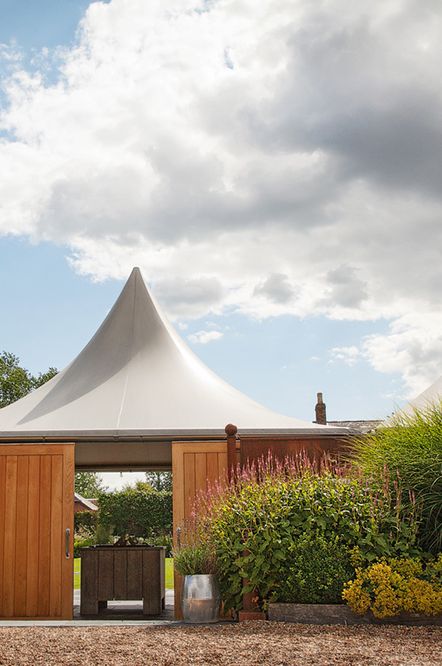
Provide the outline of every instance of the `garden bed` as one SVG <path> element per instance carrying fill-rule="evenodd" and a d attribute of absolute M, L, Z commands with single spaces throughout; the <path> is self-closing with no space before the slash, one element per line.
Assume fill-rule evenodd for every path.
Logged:
<path fill-rule="evenodd" d="M 303 624 L 336 625 L 384 624 L 418 626 L 442 626 L 442 615 L 432 616 L 425 616 L 403 613 L 399 616 L 383 619 L 377 619 L 371 613 L 362 616 L 354 614 L 346 604 L 308 604 L 274 603 L 269 605 L 268 620 Z"/>

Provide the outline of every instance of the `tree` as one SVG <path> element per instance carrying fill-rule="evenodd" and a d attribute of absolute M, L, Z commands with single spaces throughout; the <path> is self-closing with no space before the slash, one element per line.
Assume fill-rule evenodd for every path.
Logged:
<path fill-rule="evenodd" d="M 59 371 L 54 367 L 50 367 L 46 372 L 33 375 L 26 369 L 20 365 L 20 361 L 19 357 L 9 352 L 3 351 L 0 355 L 0 408 L 1 408 L 13 403 L 44 384 L 55 376 Z M 75 486 L 76 492 L 86 497 L 95 497 L 104 490 L 101 481 L 96 473 L 84 472 L 80 472 L 75 474 Z"/>
<path fill-rule="evenodd" d="M 77 472 L 75 475 L 75 491 L 85 498 L 97 498 L 104 490 L 103 484 L 98 474 L 93 472 Z"/>
<path fill-rule="evenodd" d="M 21 367 L 19 357 L 9 352 L 3 351 L 0 355 L 0 408 L 4 407 L 16 401 L 42 385 L 58 373 L 57 369 L 52 367 L 48 369 L 45 373 L 41 373 L 37 376 L 32 375 L 27 369 Z"/>
<path fill-rule="evenodd" d="M 153 488 L 158 491 L 172 491 L 172 476 L 171 472 L 146 472 L 146 480 L 149 485 Z"/>

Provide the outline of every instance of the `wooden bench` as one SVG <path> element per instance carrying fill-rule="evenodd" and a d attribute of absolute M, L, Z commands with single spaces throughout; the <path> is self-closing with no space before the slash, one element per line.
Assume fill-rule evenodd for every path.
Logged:
<path fill-rule="evenodd" d="M 150 616 L 159 616 L 164 609 L 165 605 L 165 547 L 135 546 L 94 546 L 81 549 L 80 553 L 81 561 L 81 598 L 80 611 L 81 615 L 98 615 L 99 609 L 107 606 L 107 601 L 114 600 L 143 600 L 143 615 Z"/>

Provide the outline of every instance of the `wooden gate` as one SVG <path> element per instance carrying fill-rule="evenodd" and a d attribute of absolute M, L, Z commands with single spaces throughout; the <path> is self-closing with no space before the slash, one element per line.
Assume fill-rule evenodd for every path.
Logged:
<path fill-rule="evenodd" d="M 46 444 L 18 445 L 0 445 L 0 619 L 71 619 L 73 608 L 73 515 L 74 473 L 74 444 Z"/>
<path fill-rule="evenodd" d="M 177 546 L 177 529 L 182 528 L 190 517 L 194 501 L 198 492 L 206 490 L 209 484 L 225 479 L 227 475 L 227 441 L 208 441 L 204 442 L 172 442 L 173 501 L 173 511 L 174 545 Z M 175 573 L 175 618 L 181 618 L 181 594 L 182 578 Z"/>

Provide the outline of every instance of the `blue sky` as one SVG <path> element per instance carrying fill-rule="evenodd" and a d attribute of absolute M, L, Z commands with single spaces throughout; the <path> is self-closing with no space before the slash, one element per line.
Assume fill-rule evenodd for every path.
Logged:
<path fill-rule="evenodd" d="M 0 41 L 6 43 L 13 40 L 23 47 L 28 52 L 32 49 L 53 48 L 59 45 L 67 45 L 73 41 L 78 24 L 90 2 L 85 0 L 28 0 L 0 0 Z"/>
<path fill-rule="evenodd" d="M 364 360 L 352 366 L 332 359 L 329 352 L 330 348 L 356 345 L 361 337 L 385 330 L 385 323 L 331 321 L 324 317 L 309 317 L 302 319 L 286 315 L 259 320 L 239 314 L 213 315 L 186 321 L 186 329 L 178 331 L 204 362 L 222 377 L 255 399 L 278 411 L 308 420 L 313 420 L 316 391 L 323 391 L 328 405 L 329 419 L 376 418 L 389 413 L 394 403 L 387 395 L 396 392 L 401 377 L 377 373 Z M 0 276 L 2 311 L 0 337 L 0 348 L 17 354 L 28 369 L 35 373 L 54 366 L 60 369 L 69 363 L 89 340 L 107 314 L 125 282 L 116 279 L 97 283 L 72 271 L 67 260 L 69 250 L 49 243 L 31 244 L 23 239 L 3 238 L 0 242 Z M 223 337 L 208 344 L 192 344 L 187 337 L 206 328 L 224 331 Z"/>
<path fill-rule="evenodd" d="M 330 419 L 380 419 L 435 380 L 442 365 L 440 281 L 441 224 L 439 132 L 439 65 L 442 55 L 439 25 L 431 11 L 420 12 L 418 1 L 385 12 L 383 3 L 354 2 L 350 13 L 344 0 L 318 5 L 303 0 L 215 3 L 201 13 L 199 0 L 152 2 L 133 0 L 90 3 L 86 0 L 0 0 L 0 38 L 2 61 L 0 172 L 0 348 L 17 354 L 32 372 L 64 367 L 88 341 L 116 299 L 133 265 L 139 265 L 152 290 L 192 349 L 222 377 L 270 408 L 312 421 L 316 392 L 323 391 Z"/>

